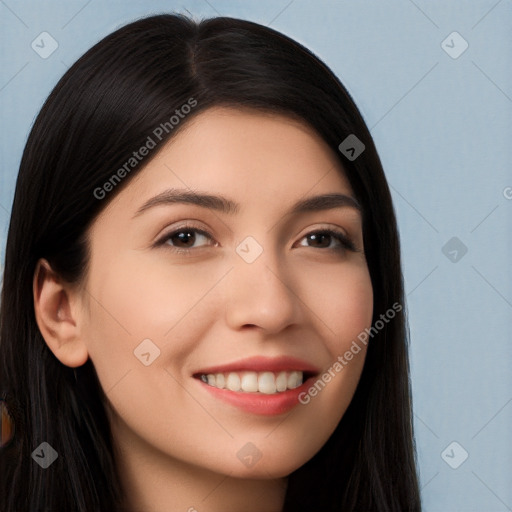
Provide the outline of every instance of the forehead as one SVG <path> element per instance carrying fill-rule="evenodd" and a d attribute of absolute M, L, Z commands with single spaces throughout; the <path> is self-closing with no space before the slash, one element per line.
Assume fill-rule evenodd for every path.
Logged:
<path fill-rule="evenodd" d="M 110 207 L 121 205 L 135 209 L 144 199 L 160 193 L 167 188 L 174 188 L 210 191 L 228 196 L 240 203 L 254 203 L 255 207 L 269 206 L 274 203 L 282 205 L 310 195 L 337 192 L 352 194 L 351 188 L 337 155 L 315 131 L 305 123 L 282 115 L 270 114 L 247 109 L 238 109 L 227 107 L 215 107 L 201 113 L 189 121 L 177 135 L 166 143 L 144 168 L 140 170 Z"/>

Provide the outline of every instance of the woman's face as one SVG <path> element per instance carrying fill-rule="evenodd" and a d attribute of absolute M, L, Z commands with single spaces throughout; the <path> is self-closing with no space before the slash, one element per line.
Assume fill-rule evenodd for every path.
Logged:
<path fill-rule="evenodd" d="M 309 127 L 288 118 L 226 108 L 214 108 L 199 115 L 156 156 L 105 208 L 90 228 L 91 260 L 83 294 L 81 333 L 111 407 L 112 428 L 121 450 L 138 452 L 141 460 L 191 465 L 232 476 L 266 478 L 286 476 L 309 460 L 326 442 L 350 403 L 364 365 L 364 348 L 336 373 L 332 369 L 339 356 L 343 356 L 361 331 L 371 326 L 373 303 L 372 287 L 364 254 L 361 212 L 347 201 L 310 201 L 325 194 L 354 195 L 335 155 Z M 324 384 L 313 398 L 307 392 L 319 379 Z M 327 385 L 321 378 L 331 368 L 331 378 Z M 356 250 L 344 245 L 344 237 L 350 240 Z M 301 210 L 294 206 L 310 199 Z"/>

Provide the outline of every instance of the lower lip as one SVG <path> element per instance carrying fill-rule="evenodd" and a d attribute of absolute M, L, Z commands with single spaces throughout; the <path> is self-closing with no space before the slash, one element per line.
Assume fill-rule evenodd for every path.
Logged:
<path fill-rule="evenodd" d="M 274 394 L 267 394 L 256 392 L 235 392 L 230 390 L 217 388 L 209 385 L 198 379 L 199 384 L 216 397 L 249 413 L 269 416 L 283 414 L 289 411 L 299 404 L 299 395 L 310 387 L 310 382 L 314 377 L 310 377 L 300 386 L 294 389 Z"/>

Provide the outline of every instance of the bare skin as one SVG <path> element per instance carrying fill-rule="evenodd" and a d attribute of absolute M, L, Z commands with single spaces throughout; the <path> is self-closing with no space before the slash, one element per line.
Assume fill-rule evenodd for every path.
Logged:
<path fill-rule="evenodd" d="M 62 363 L 75 368 L 91 358 L 108 399 L 110 416 L 128 508 L 132 512 L 279 512 L 283 505 L 288 475 L 308 461 L 325 444 L 351 401 L 364 364 L 365 348 L 307 404 L 298 404 L 285 413 L 266 415 L 247 411 L 216 397 L 196 375 L 199 370 L 256 356 L 291 356 L 310 362 L 321 376 L 350 346 L 359 333 L 372 324 L 373 292 L 364 252 L 361 213 L 349 206 L 289 214 L 294 203 L 314 196 L 337 193 L 353 197 L 352 190 L 334 153 L 310 127 L 289 118 L 230 108 L 214 108 L 200 114 L 141 170 L 96 218 L 89 231 L 91 254 L 89 269 L 80 286 L 70 286 L 54 275 L 45 260 L 40 260 L 33 283 L 37 323 L 49 347 Z M 240 205 L 234 214 L 185 203 L 158 204 L 136 213 L 150 199 L 171 188 L 224 196 Z M 356 251 L 345 247 L 335 236 L 313 237 L 309 234 L 327 229 L 337 230 L 353 241 Z M 240 454 L 243 447 L 260 460 L 250 465 Z M 133 353 L 147 339 L 144 352 L 147 366 Z M 242 255 L 254 255 L 259 246 L 263 251 L 250 264 Z"/>

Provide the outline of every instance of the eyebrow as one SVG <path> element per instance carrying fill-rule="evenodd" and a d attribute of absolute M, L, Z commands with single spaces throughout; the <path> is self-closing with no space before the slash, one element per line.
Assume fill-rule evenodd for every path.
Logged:
<path fill-rule="evenodd" d="M 240 205 L 234 201 L 220 195 L 213 195 L 190 190 L 168 189 L 146 201 L 135 213 L 134 218 L 146 211 L 157 206 L 179 203 L 191 204 L 220 212 L 226 214 L 234 214 L 240 212 Z M 313 196 L 299 201 L 293 205 L 288 214 L 297 214 L 307 212 L 321 211 L 343 207 L 348 207 L 356 210 L 361 213 L 362 209 L 358 201 L 353 197 L 348 195 L 336 193 Z"/>

